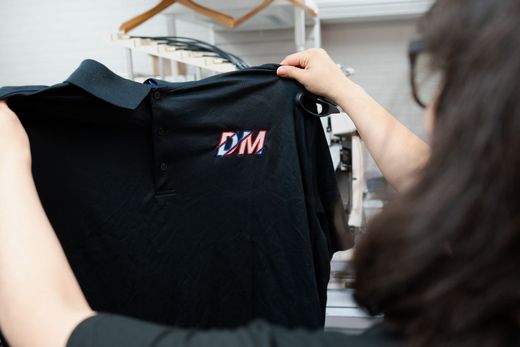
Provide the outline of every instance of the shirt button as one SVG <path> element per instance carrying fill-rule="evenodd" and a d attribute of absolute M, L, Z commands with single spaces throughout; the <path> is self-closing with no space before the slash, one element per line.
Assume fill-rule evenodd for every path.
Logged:
<path fill-rule="evenodd" d="M 160 99 L 161 95 L 159 91 L 154 91 L 153 94 L 153 98 L 157 100 Z"/>
<path fill-rule="evenodd" d="M 164 162 L 160 164 L 160 168 L 162 171 L 166 171 L 168 167 L 168 165 Z"/>
<path fill-rule="evenodd" d="M 161 127 L 162 128 L 158 128 L 157 131 L 157 135 L 162 136 L 165 134 L 165 129 Z"/>

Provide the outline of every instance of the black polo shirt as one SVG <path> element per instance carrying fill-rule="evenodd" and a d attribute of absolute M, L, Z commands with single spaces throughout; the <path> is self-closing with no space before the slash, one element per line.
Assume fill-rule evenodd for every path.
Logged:
<path fill-rule="evenodd" d="M 212 328 L 232 328 L 258 318 L 284 326 L 318 328 L 323 326 L 330 255 L 339 248 L 339 237 L 346 234 L 344 217 L 326 141 L 319 120 L 295 104 L 295 95 L 304 89 L 299 83 L 275 76 L 276 65 L 266 65 L 220 75 L 194 82 L 178 83 L 150 80 L 142 84 L 121 78 L 97 62 L 88 59 L 63 83 L 51 86 L 4 87 L 0 89 L 0 95 L 20 118 L 29 135 L 33 157 L 33 174 L 40 198 L 88 301 L 94 310 L 123 314 L 155 322 L 185 327 Z"/>

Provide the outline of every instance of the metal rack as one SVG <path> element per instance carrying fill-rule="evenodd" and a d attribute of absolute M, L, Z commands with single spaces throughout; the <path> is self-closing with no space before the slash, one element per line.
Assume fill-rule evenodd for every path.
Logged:
<path fill-rule="evenodd" d="M 143 52 L 155 57 L 194 66 L 194 67 L 206 69 L 213 72 L 220 73 L 237 70 L 235 66 L 227 62 L 223 59 L 212 57 L 206 57 L 201 53 L 185 50 L 181 50 L 155 40 L 138 38 L 132 38 L 131 36 L 123 34 L 112 34 L 111 39 L 112 43 L 123 47 L 127 49 L 127 69 L 130 80 L 135 77 L 133 66 L 132 51 Z M 165 72 L 162 68 L 160 72 L 161 77 L 164 77 Z M 163 62 L 159 66 L 164 67 Z"/>
<path fill-rule="evenodd" d="M 177 35 L 177 26 L 180 21 L 186 21 L 207 28 L 208 34 L 207 42 L 215 45 L 215 31 L 233 30 L 238 31 L 251 31 L 277 29 L 294 27 L 294 41 L 296 50 L 300 51 L 306 49 L 306 27 L 312 25 L 314 41 L 312 47 L 321 47 L 321 28 L 319 16 L 313 17 L 307 15 L 305 9 L 292 5 L 287 1 L 275 0 L 272 4 L 247 22 L 235 29 L 230 29 L 213 22 L 208 18 L 181 6 L 173 6 L 162 13 L 166 20 L 168 37 Z M 237 70 L 234 66 L 218 58 L 206 57 L 199 53 L 195 52 L 179 50 L 151 40 L 132 38 L 128 35 L 118 33 L 111 36 L 112 43 L 125 48 L 126 52 L 128 78 L 132 79 L 136 77 L 133 61 L 133 52 L 143 52 L 152 56 L 157 64 L 159 70 L 157 74 L 160 78 L 165 79 L 167 72 L 171 70 L 174 75 L 179 73 L 176 62 L 194 67 L 198 78 L 203 75 L 202 70 L 217 73 L 227 72 Z M 226 1 L 217 9 L 231 14 L 242 11 L 244 8 L 248 8 L 253 1 L 245 0 L 241 1 Z M 306 0 L 305 4 L 318 10 L 314 0 Z"/>
<path fill-rule="evenodd" d="M 208 18 L 188 10 L 182 7 L 173 7 L 165 11 L 164 15 L 169 17 L 168 22 L 168 35 L 175 35 L 175 24 L 177 20 L 182 20 L 194 23 L 208 28 L 210 32 L 210 44 L 211 42 L 211 31 L 252 31 L 294 28 L 294 41 L 296 50 L 300 51 L 305 49 L 306 30 L 306 26 L 312 26 L 314 37 L 313 47 L 321 47 L 321 28 L 318 7 L 314 0 L 304 0 L 305 5 L 314 9 L 318 16 L 313 17 L 308 15 L 303 8 L 292 5 L 285 0 L 276 0 L 261 12 L 237 28 L 231 29 L 213 22 Z M 232 15 L 238 14 L 251 7 L 256 2 L 251 0 L 230 0 L 222 2 L 226 4 L 216 8 Z"/>

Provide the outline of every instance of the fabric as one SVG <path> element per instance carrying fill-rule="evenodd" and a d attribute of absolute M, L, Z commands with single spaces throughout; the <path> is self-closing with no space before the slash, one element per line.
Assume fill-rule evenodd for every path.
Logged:
<path fill-rule="evenodd" d="M 110 315 L 102 314 L 85 320 L 77 326 L 68 340 L 67 347 L 111 347 L 115 346 L 138 347 L 294 347 L 397 347 L 401 341 L 397 336 L 386 333 L 384 329 L 377 329 L 377 332 L 359 336 L 350 336 L 334 332 L 312 332 L 301 329 L 290 330 L 268 324 L 262 321 L 256 321 L 245 327 L 234 330 L 222 330 L 198 331 L 181 329 L 152 324 L 132 319 Z"/>
<path fill-rule="evenodd" d="M 67 347 L 111 347 L 115 346 L 136 347 L 298 347 L 401 347 L 410 345 L 403 336 L 397 333 L 385 322 L 378 324 L 362 334 L 357 336 L 347 335 L 335 332 L 309 331 L 302 329 L 289 329 L 276 326 L 260 321 L 256 321 L 243 328 L 232 330 L 221 330 L 199 331 L 174 328 L 148 323 L 130 318 L 104 314 L 99 314 L 83 321 L 75 328 L 68 340 Z M 515 347 L 520 345 L 520 330 L 516 327 L 505 336 L 501 346 L 508 346 Z"/>
<path fill-rule="evenodd" d="M 94 310 L 121 314 L 160 323 L 186 327 L 209 328 L 234 328 L 258 318 L 287 327 L 319 328 L 323 327 L 330 256 L 341 247 L 339 241 L 347 232 L 330 157 L 319 119 L 309 115 L 293 101 L 303 87 L 294 81 L 278 78 L 275 73 L 276 65 L 265 65 L 189 83 L 172 83 L 150 80 L 143 84 L 120 78 L 98 62 L 87 60 L 63 83 L 48 87 L 34 86 L 0 88 L 0 95 L 20 118 L 29 135 L 33 158 L 33 174 L 40 198 L 88 301 Z"/>

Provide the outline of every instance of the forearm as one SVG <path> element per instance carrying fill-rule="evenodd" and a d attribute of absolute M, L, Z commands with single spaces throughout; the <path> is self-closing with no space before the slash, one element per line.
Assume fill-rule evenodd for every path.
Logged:
<path fill-rule="evenodd" d="M 65 346 L 67 338 L 78 322 L 92 314 L 69 265 L 57 238 L 45 214 L 38 197 L 30 169 L 30 161 L 23 158 L 10 159 L 0 158 L 0 326 L 5 336 L 13 347 L 37 346 Z"/>
<path fill-rule="evenodd" d="M 415 180 L 418 172 L 427 161 L 430 155 L 430 150 L 429 146 L 390 114 L 361 88 L 350 81 L 345 81 L 345 87 L 338 89 L 338 94 L 333 98 L 349 116 L 352 120 L 376 163 L 389 183 L 399 191 L 405 191 Z"/>

